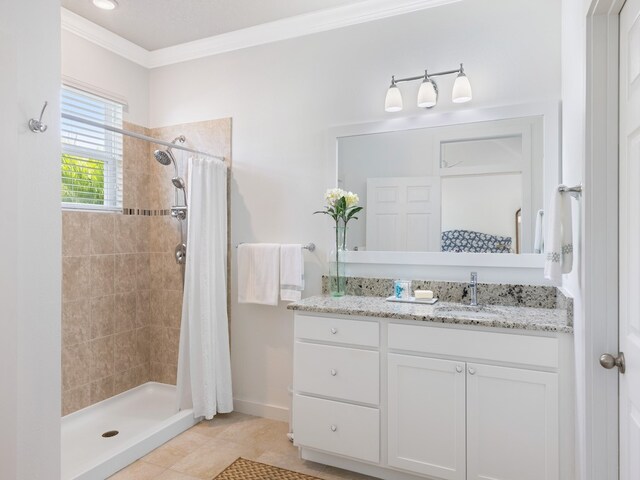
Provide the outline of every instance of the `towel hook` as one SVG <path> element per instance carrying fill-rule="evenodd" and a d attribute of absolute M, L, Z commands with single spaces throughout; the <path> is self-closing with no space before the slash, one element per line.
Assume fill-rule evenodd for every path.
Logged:
<path fill-rule="evenodd" d="M 48 126 L 42 122 L 43 116 L 46 109 L 48 105 L 48 101 L 45 101 L 38 120 L 34 119 L 35 118 L 30 119 L 28 125 L 30 130 L 35 133 L 43 133 L 47 130 Z"/>

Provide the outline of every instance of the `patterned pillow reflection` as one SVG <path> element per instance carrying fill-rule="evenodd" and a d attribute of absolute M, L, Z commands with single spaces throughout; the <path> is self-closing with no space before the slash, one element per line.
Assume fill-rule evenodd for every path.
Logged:
<path fill-rule="evenodd" d="M 448 230 L 441 233 L 441 250 L 444 252 L 458 252 L 481 253 L 510 253 L 512 245 L 512 237 L 499 236 L 466 230 Z"/>

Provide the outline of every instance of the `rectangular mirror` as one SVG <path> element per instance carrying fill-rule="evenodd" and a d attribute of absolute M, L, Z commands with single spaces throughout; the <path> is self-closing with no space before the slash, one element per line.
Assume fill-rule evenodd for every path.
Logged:
<path fill-rule="evenodd" d="M 510 118 L 347 135 L 337 137 L 337 178 L 339 187 L 359 194 L 364 209 L 358 221 L 349 223 L 349 248 L 356 251 L 407 252 L 485 253 L 502 254 L 540 253 L 542 237 L 535 235 L 537 216 L 542 217 L 544 209 L 544 115 L 529 115 Z"/>

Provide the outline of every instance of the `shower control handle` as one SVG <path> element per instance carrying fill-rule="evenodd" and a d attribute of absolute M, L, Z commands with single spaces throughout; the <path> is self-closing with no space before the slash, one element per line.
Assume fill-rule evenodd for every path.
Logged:
<path fill-rule="evenodd" d="M 186 260 L 186 244 L 182 243 L 181 243 L 176 246 L 174 254 L 175 254 L 175 259 L 177 264 L 181 265 L 185 264 Z"/>

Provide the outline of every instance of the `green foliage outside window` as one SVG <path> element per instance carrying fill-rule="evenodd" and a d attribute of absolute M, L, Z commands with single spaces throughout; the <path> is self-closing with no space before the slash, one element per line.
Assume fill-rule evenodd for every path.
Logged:
<path fill-rule="evenodd" d="M 94 205 L 104 205 L 105 189 L 105 181 L 104 177 L 105 169 L 105 162 L 98 160 L 74 156 L 67 154 L 62 154 L 62 202 L 70 203 Z"/>

